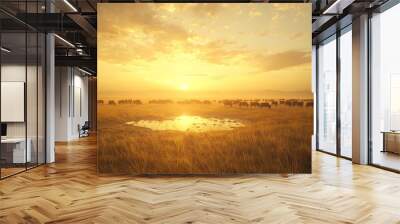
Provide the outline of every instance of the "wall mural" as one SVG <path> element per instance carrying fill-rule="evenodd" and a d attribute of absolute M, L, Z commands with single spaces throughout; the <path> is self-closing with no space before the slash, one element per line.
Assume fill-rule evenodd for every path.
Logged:
<path fill-rule="evenodd" d="M 133 174 L 223 174 L 246 173 L 311 173 L 311 140 L 313 125 L 313 102 L 311 88 L 311 4 L 219 4 L 166 4 L 140 3 L 136 4 L 99 4 L 98 27 L 98 169 L 100 173 Z"/>

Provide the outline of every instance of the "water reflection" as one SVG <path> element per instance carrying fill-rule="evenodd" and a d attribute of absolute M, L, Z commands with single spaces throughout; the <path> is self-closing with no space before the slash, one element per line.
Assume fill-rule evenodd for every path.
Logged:
<path fill-rule="evenodd" d="M 154 130 L 175 130 L 180 131 L 203 132 L 210 131 L 227 130 L 231 130 L 238 127 L 243 127 L 244 125 L 238 121 L 231 119 L 204 118 L 199 116 L 192 116 L 182 115 L 170 120 L 164 120 L 160 121 L 156 120 L 144 120 L 127 122 L 126 124 L 147 128 Z"/>

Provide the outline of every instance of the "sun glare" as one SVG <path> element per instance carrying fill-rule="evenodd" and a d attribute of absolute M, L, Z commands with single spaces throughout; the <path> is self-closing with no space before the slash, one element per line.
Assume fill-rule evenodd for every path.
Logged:
<path fill-rule="evenodd" d="M 182 83 L 179 87 L 179 89 L 183 91 L 187 91 L 189 88 L 188 84 L 184 83 Z"/>

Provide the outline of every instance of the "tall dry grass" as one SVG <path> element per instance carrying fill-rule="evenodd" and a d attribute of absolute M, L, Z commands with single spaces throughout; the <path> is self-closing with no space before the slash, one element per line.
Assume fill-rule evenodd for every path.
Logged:
<path fill-rule="evenodd" d="M 272 109 L 254 108 L 237 108 L 225 107 L 219 104 L 207 105 L 153 105 L 145 104 L 143 105 L 99 105 L 98 142 L 98 169 L 102 173 L 137 174 L 196 174 L 249 173 L 311 173 L 312 108 L 279 106 Z M 246 126 L 230 131 L 213 131 L 202 133 L 171 131 L 156 131 L 124 124 L 128 121 L 170 119 L 183 114 L 206 117 L 238 119 Z"/>

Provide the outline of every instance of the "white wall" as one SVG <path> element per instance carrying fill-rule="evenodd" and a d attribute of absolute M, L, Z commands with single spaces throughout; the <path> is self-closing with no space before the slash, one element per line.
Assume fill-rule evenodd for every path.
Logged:
<path fill-rule="evenodd" d="M 70 67 L 56 67 L 55 98 L 55 141 L 70 141 L 79 138 L 78 125 L 83 125 L 85 121 L 88 121 L 88 78 L 81 72 L 78 69 Z"/>
<path fill-rule="evenodd" d="M 25 65 L 11 64 L 6 64 L 1 66 L 1 81 L 6 82 L 15 81 L 22 82 L 26 82 L 25 78 L 26 74 Z M 25 122 L 7 122 L 7 133 L 8 137 L 25 137 Z M 27 94 L 28 100 L 27 98 L 28 107 L 32 108 L 32 107 L 36 108 L 36 88 L 27 88 Z M 28 66 L 27 69 L 29 82 L 29 86 L 36 86 L 36 80 L 34 80 L 28 75 L 32 74 L 36 74 L 36 67 Z M 36 113 L 28 113 L 27 116 L 28 122 L 34 121 L 36 125 L 36 121 L 37 117 Z M 28 128 L 34 126 L 28 124 Z M 6 110 L 8 108 L 2 108 L 2 110 Z M 28 134 L 30 133 L 28 129 Z M 29 104 L 34 103 L 31 105 Z M 30 112 L 32 111 L 27 111 Z"/>
<path fill-rule="evenodd" d="M 33 66 L 22 64 L 12 63 L 14 64 L 2 64 L 1 69 L 1 82 L 24 82 L 26 85 L 26 105 L 22 109 L 22 113 L 26 112 L 27 120 L 20 122 L 5 122 L 7 125 L 7 138 L 25 138 L 25 134 L 29 140 L 32 153 L 32 161 L 35 162 L 37 157 L 40 163 L 44 163 L 44 152 L 45 148 L 44 135 L 45 134 L 44 127 L 45 123 L 44 116 L 44 88 L 42 68 L 40 67 Z M 1 110 L 10 110 L 10 108 L 1 108 Z M 38 152 L 40 156 L 36 156 Z M 3 95 L 2 98 L 7 97 Z"/>
<path fill-rule="evenodd" d="M 75 72 L 74 79 L 74 84 L 73 82 L 74 88 L 74 106 L 72 116 L 73 114 L 73 119 L 71 120 L 72 124 L 72 130 L 71 134 L 76 138 L 79 134 L 77 126 L 79 125 L 83 125 L 85 121 L 88 121 L 88 78 L 86 77 L 81 76 L 81 72 L 77 75 Z"/>
<path fill-rule="evenodd" d="M 23 65 L 13 64 L 15 65 L 2 65 L 1 68 L 1 81 L 18 81 L 25 82 L 25 64 Z M 7 137 L 25 137 L 25 123 L 23 122 L 18 122 L 14 123 L 7 123 Z M 7 108 L 2 108 L 0 109 L 4 110 Z"/>
<path fill-rule="evenodd" d="M 55 70 L 55 141 L 68 141 L 69 126 L 68 119 L 70 115 L 69 114 L 69 89 L 70 79 L 69 68 L 65 67 L 56 67 Z"/>

